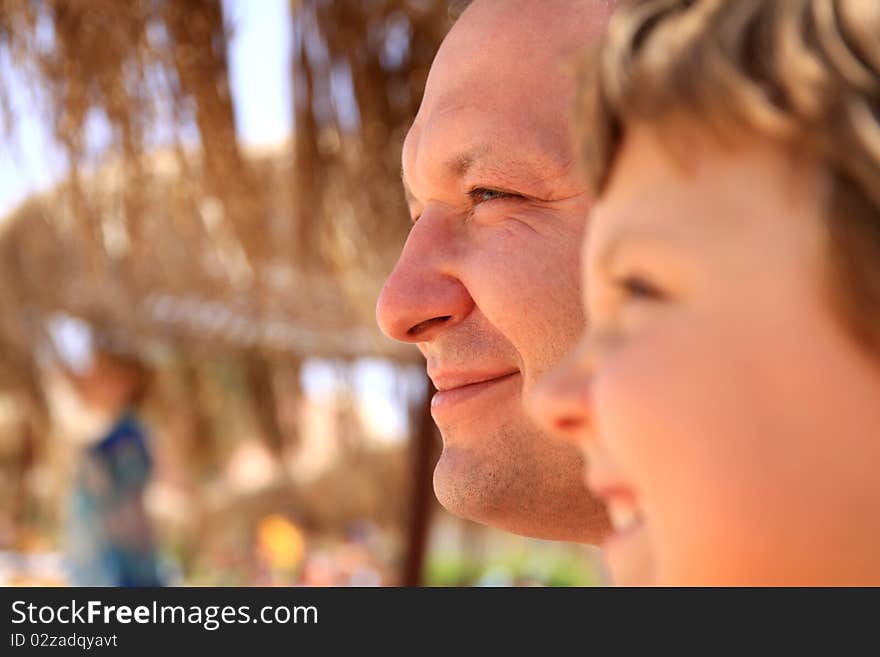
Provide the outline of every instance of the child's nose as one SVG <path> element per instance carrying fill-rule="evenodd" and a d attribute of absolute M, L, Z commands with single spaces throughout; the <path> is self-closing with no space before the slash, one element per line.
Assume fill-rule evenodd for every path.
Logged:
<path fill-rule="evenodd" d="M 579 365 L 575 360 L 575 356 L 571 356 L 543 379 L 536 387 L 531 396 L 530 409 L 533 416 L 544 429 L 561 438 L 583 446 L 588 442 L 592 426 L 591 395 L 592 378 L 589 370 Z"/>

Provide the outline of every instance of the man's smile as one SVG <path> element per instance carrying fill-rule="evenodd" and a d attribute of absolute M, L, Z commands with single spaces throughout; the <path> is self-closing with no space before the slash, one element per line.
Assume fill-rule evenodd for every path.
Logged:
<path fill-rule="evenodd" d="M 465 372 L 438 372 L 429 374 L 435 386 L 438 390 L 432 398 L 431 411 L 435 420 L 439 422 L 441 417 L 446 417 L 452 414 L 466 412 L 468 406 L 486 393 L 519 379 L 520 372 L 516 370 L 491 373 Z"/>

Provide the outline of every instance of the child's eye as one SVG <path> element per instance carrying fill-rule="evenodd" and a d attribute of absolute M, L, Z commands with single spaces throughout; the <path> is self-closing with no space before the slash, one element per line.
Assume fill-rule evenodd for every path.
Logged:
<path fill-rule="evenodd" d="M 624 292 L 627 297 L 647 301 L 659 301 L 665 299 L 666 295 L 661 289 L 646 278 L 639 275 L 630 275 L 618 279 L 617 286 Z"/>

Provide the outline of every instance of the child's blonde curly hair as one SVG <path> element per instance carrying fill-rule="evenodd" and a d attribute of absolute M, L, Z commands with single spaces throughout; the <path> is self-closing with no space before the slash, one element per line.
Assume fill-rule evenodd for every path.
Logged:
<path fill-rule="evenodd" d="M 829 175 L 831 191 L 827 206 L 830 283 L 833 304 L 859 342 L 880 354 L 880 0 L 633 0 L 620 3 L 598 52 L 589 57 L 578 105 L 579 145 L 592 191 L 601 197 L 629 122 L 650 123 L 664 129 L 667 118 L 684 117 L 707 128 L 724 142 L 746 135 L 774 140 L 797 153 L 816 159 Z"/>

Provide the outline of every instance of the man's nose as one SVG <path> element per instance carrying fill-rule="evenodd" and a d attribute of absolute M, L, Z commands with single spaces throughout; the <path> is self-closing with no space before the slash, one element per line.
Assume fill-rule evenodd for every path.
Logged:
<path fill-rule="evenodd" d="M 541 380 L 532 392 L 529 405 L 531 414 L 545 430 L 558 437 L 585 447 L 592 432 L 592 375 L 579 361 L 577 354 L 572 354 L 554 370 Z"/>
<path fill-rule="evenodd" d="M 457 264 L 452 256 L 454 235 L 452 223 L 440 215 L 426 211 L 412 229 L 397 264 L 385 284 L 378 300 L 376 310 L 377 322 L 384 333 L 393 339 L 405 342 L 428 342 L 440 332 L 462 321 L 473 310 L 474 302 L 458 275 Z"/>

